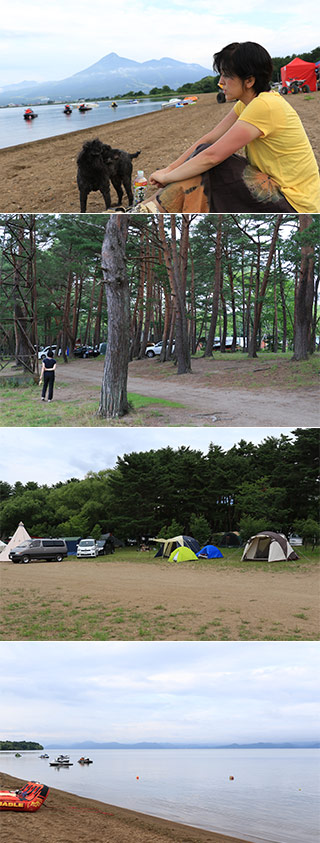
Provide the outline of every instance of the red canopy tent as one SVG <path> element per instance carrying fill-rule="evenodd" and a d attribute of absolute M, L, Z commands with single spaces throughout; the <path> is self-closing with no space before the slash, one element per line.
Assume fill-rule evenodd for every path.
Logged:
<path fill-rule="evenodd" d="M 281 68 L 281 76 L 282 86 L 286 85 L 289 86 L 292 80 L 304 80 L 309 87 L 311 91 L 316 91 L 316 82 L 315 63 L 307 62 L 297 57 L 288 64 Z"/>

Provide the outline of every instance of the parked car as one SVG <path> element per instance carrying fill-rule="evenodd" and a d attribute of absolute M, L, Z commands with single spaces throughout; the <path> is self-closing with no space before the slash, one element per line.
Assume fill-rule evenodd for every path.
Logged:
<path fill-rule="evenodd" d="M 214 349 L 219 350 L 221 347 L 221 341 L 219 338 L 215 338 L 214 340 L 213 347 Z M 231 337 L 226 337 L 225 346 L 226 350 L 227 348 L 231 348 L 233 343 L 233 338 Z"/>
<path fill-rule="evenodd" d="M 47 356 L 47 355 L 50 350 L 54 352 L 55 354 L 57 347 L 57 345 L 49 345 L 44 348 L 38 351 L 38 359 L 44 360 Z"/>
<path fill-rule="evenodd" d="M 145 355 L 150 358 L 161 354 L 163 344 L 162 341 L 159 342 L 153 345 L 148 345 L 145 352 Z M 172 353 L 174 353 L 175 349 L 175 344 L 173 341 L 172 348 Z"/>
<path fill-rule="evenodd" d="M 33 539 L 24 541 L 23 543 L 15 548 L 9 553 L 9 557 L 13 563 L 27 563 L 40 560 L 61 562 L 68 554 L 67 545 L 63 539 L 41 539 Z"/>
<path fill-rule="evenodd" d="M 303 539 L 299 535 L 294 533 L 294 534 L 289 535 L 289 542 L 291 546 L 302 546 L 303 544 Z"/>
<path fill-rule="evenodd" d="M 98 555 L 108 555 L 114 553 L 114 544 L 112 540 L 108 538 L 107 539 L 103 539 L 97 540 L 96 545 L 98 553 Z"/>
<path fill-rule="evenodd" d="M 98 550 L 96 542 L 93 538 L 88 538 L 86 539 L 82 539 L 77 546 L 77 558 L 88 557 L 98 557 Z"/>
<path fill-rule="evenodd" d="M 82 345 L 82 346 L 75 348 L 73 353 L 75 357 L 86 358 L 99 356 L 100 352 L 98 348 L 86 345 Z"/>

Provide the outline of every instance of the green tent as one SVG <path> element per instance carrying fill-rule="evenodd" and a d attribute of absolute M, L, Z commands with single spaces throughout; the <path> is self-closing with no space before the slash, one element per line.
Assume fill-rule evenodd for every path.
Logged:
<path fill-rule="evenodd" d="M 198 559 L 194 552 L 189 548 L 185 546 L 181 546 L 172 551 L 169 557 L 169 562 L 197 561 L 198 563 Z"/>

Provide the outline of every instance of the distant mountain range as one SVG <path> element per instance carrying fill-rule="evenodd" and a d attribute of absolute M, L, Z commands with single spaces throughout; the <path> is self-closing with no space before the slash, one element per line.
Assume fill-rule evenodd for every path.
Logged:
<path fill-rule="evenodd" d="M 39 83 L 25 81 L 18 84 L 4 86 L 0 88 L 0 104 L 4 105 L 39 101 L 43 98 L 73 100 L 89 98 L 93 99 L 106 96 L 114 97 L 118 94 L 124 94 L 130 91 L 142 91 L 147 94 L 151 88 L 166 85 L 174 89 L 188 82 L 194 82 L 208 75 L 212 75 L 212 71 L 197 64 L 180 62 L 166 57 L 159 60 L 151 60 L 142 63 L 122 57 L 112 52 L 89 67 L 61 81 L 51 81 Z"/>
<path fill-rule="evenodd" d="M 210 743 L 206 744 L 194 743 L 162 743 L 150 742 L 128 743 L 110 742 L 100 743 L 88 740 L 75 743 L 56 742 L 52 744 L 46 744 L 45 749 L 119 749 L 267 749 L 320 748 L 320 741 L 285 742 L 267 743 L 262 742 L 252 743 L 220 745 Z"/>

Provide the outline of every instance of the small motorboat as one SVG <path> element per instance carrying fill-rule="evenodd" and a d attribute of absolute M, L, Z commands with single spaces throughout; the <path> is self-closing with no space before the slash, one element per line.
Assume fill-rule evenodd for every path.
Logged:
<path fill-rule="evenodd" d="M 78 109 L 80 113 L 82 113 L 86 112 L 90 110 L 92 110 L 92 106 L 88 105 L 87 105 L 83 103 L 83 104 L 80 105 Z"/>
<path fill-rule="evenodd" d="M 45 753 L 45 754 L 40 755 L 40 758 L 43 759 L 48 759 L 49 757 L 49 755 Z"/>
<path fill-rule="evenodd" d="M 38 115 L 34 113 L 32 109 L 31 108 L 27 108 L 24 113 L 23 118 L 28 121 L 36 118 Z"/>
<path fill-rule="evenodd" d="M 40 783 L 31 781 L 26 784 L 20 789 L 13 791 L 0 791 L 0 810 L 8 810 L 34 812 L 39 809 L 47 797 L 49 790 L 47 786 Z"/>
<path fill-rule="evenodd" d="M 15 757 L 20 758 L 21 756 L 21 754 L 17 752 L 16 754 L 15 752 Z"/>
<path fill-rule="evenodd" d="M 63 112 L 63 113 L 68 115 L 72 114 L 72 107 L 69 105 L 65 105 Z"/>
<path fill-rule="evenodd" d="M 51 762 L 49 762 L 49 766 L 64 767 L 66 767 L 73 766 L 73 762 L 70 762 L 69 757 L 67 756 L 60 755 L 55 759 Z"/>
<path fill-rule="evenodd" d="M 88 758 L 82 757 L 78 760 L 78 763 L 83 765 L 88 764 L 86 765 L 93 763 L 93 761 Z"/>
<path fill-rule="evenodd" d="M 110 106 L 112 108 L 117 108 L 118 106 L 116 102 L 114 101 L 113 101 Z"/>

